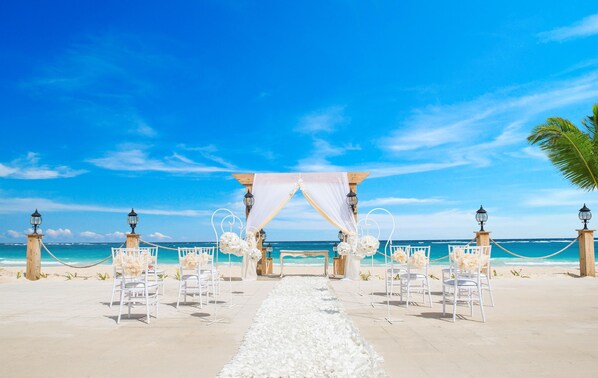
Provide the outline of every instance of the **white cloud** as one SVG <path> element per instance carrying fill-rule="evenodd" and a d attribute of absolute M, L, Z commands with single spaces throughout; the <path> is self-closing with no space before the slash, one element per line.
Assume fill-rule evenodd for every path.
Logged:
<path fill-rule="evenodd" d="M 554 41 L 561 42 L 570 39 L 583 37 L 587 37 L 598 34 L 598 14 L 594 14 L 580 20 L 571 25 L 554 29 L 550 31 L 539 33 L 538 37 L 545 42 Z"/>
<path fill-rule="evenodd" d="M 119 150 L 108 152 L 104 157 L 87 160 L 91 163 L 101 168 L 110 170 L 147 172 L 151 171 L 178 174 L 204 174 L 220 172 L 232 172 L 235 168 L 219 159 L 220 166 L 202 164 L 194 161 L 178 153 L 173 153 L 172 155 L 161 158 L 156 158 L 150 157 L 149 153 L 141 146 L 122 145 Z M 214 158 L 209 160 L 215 160 Z"/>
<path fill-rule="evenodd" d="M 385 206 L 394 205 L 425 204 L 435 204 L 443 202 L 443 200 L 436 198 L 412 198 L 390 197 L 385 197 L 381 198 L 377 198 L 369 200 L 361 201 L 359 203 L 360 206 L 367 207 Z"/>
<path fill-rule="evenodd" d="M 544 189 L 528 194 L 527 198 L 523 200 L 523 205 L 531 207 L 545 207 L 549 208 L 554 207 L 568 207 L 574 210 L 581 208 L 585 202 L 591 209 L 592 201 L 596 196 L 595 195 L 581 190 L 571 189 Z"/>
<path fill-rule="evenodd" d="M 115 231 L 116 232 L 109 233 L 105 235 L 108 240 L 125 240 L 126 236 L 127 235 L 123 232 Z"/>
<path fill-rule="evenodd" d="M 20 238 L 24 235 L 14 230 L 7 230 L 6 233 L 7 236 L 11 238 Z"/>
<path fill-rule="evenodd" d="M 79 235 L 84 238 L 91 239 L 99 240 L 104 238 L 104 235 L 99 234 L 95 232 L 89 231 L 84 231 L 79 234 Z"/>
<path fill-rule="evenodd" d="M 323 110 L 311 113 L 301 118 L 298 125 L 295 130 L 299 132 L 308 134 L 323 133 L 330 133 L 334 131 L 338 125 L 346 122 L 347 120 L 344 114 L 345 106 L 334 106 Z"/>
<path fill-rule="evenodd" d="M 147 137 L 152 138 L 157 136 L 157 134 L 156 130 L 151 127 L 146 123 L 143 121 L 139 121 L 137 124 L 137 128 L 134 130 L 136 134 Z"/>
<path fill-rule="evenodd" d="M 64 229 L 60 228 L 55 230 L 50 228 L 45 231 L 46 235 L 51 238 L 69 238 L 73 236 L 73 235 L 70 229 Z"/>
<path fill-rule="evenodd" d="M 43 198 L 15 197 L 0 197 L 0 213 L 9 213 L 29 211 L 33 208 L 37 208 L 44 211 L 78 211 L 91 212 L 112 213 L 129 214 L 130 208 L 124 208 L 95 205 L 78 204 L 57 202 L 52 200 Z M 143 214 L 152 215 L 177 216 L 200 217 L 206 216 L 212 213 L 206 210 L 201 210 L 183 209 L 179 210 L 173 209 L 153 209 L 137 208 L 136 212 L 142 216 Z"/>
<path fill-rule="evenodd" d="M 156 232 L 149 234 L 149 238 L 160 240 L 164 240 L 171 239 L 173 238 L 169 236 L 161 233 L 159 232 Z"/>
<path fill-rule="evenodd" d="M 40 159 L 38 153 L 29 152 L 25 157 L 16 159 L 8 163 L 0 163 L 0 178 L 6 178 L 30 180 L 46 179 L 69 178 L 77 176 L 86 172 L 85 170 L 75 170 L 67 166 L 59 166 L 51 167 L 47 165 L 39 164 Z"/>

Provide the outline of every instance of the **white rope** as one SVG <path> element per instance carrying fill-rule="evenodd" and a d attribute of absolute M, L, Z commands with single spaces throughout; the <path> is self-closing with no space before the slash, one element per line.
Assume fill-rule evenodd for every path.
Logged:
<path fill-rule="evenodd" d="M 579 238 L 577 238 L 573 240 L 566 246 L 560 250 L 554 253 L 552 253 L 548 255 L 537 257 L 530 257 L 517 254 L 508 250 L 504 247 L 499 244 L 494 240 L 490 238 L 491 242 L 495 244 L 498 247 L 507 253 L 519 258 L 528 259 L 546 259 L 557 255 L 561 253 L 573 245 L 578 239 Z"/>
<path fill-rule="evenodd" d="M 139 240 L 143 243 L 150 245 L 154 247 L 156 247 L 168 250 L 177 251 L 178 251 L 178 248 L 172 248 L 159 245 L 149 242 L 143 240 Z"/>
<path fill-rule="evenodd" d="M 41 240 L 39 240 L 40 244 L 47 253 L 53 258 L 60 263 L 66 266 L 73 268 L 80 269 L 93 267 L 95 266 L 103 263 L 112 257 L 112 255 L 110 255 L 104 259 L 96 263 L 89 265 L 79 266 L 70 264 L 65 262 L 58 258 L 53 254 L 50 251 L 46 246 Z"/>

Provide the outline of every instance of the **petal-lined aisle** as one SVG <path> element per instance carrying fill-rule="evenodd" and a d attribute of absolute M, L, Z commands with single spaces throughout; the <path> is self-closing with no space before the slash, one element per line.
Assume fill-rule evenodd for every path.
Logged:
<path fill-rule="evenodd" d="M 329 288 L 327 279 L 322 277 L 285 277 L 273 290 L 257 312 L 254 322 L 245 336 L 238 353 L 221 371 L 220 377 L 308 377 L 315 376 L 342 377 L 380 377 L 386 375 L 380 365 L 382 359 L 359 334 L 358 330 L 347 317 Z"/>

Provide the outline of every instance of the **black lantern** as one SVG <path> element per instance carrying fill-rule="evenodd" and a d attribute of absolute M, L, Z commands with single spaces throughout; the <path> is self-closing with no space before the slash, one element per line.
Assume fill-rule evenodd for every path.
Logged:
<path fill-rule="evenodd" d="M 266 250 L 268 254 L 268 258 L 271 258 L 271 254 L 273 250 L 273 248 L 271 244 L 272 243 L 268 243 L 267 247 L 266 245 Z"/>
<path fill-rule="evenodd" d="M 335 254 L 335 257 L 338 257 L 338 244 L 336 241 L 333 245 L 333 248 L 332 248 Z"/>
<path fill-rule="evenodd" d="M 267 235 L 267 234 L 264 229 L 261 229 L 259 232 L 260 238 L 263 244 L 264 241 L 265 242 Z"/>
<path fill-rule="evenodd" d="M 340 242 L 344 241 L 344 233 L 341 231 L 339 231 L 337 236 L 338 236 L 339 241 L 342 241 Z"/>
<path fill-rule="evenodd" d="M 590 209 L 586 207 L 586 206 L 585 202 L 583 206 L 579 211 L 579 214 L 578 214 L 580 221 L 581 219 L 584 224 L 584 228 L 582 229 L 586 230 L 588 229 L 587 226 L 588 221 L 592 218 L 592 215 Z"/>
<path fill-rule="evenodd" d="M 243 202 L 246 207 L 247 211 L 249 212 L 254 204 L 255 200 L 254 201 L 254 197 L 252 194 L 248 189 L 246 194 L 245 194 Z"/>
<path fill-rule="evenodd" d="M 130 226 L 132 230 L 131 234 L 135 234 L 135 228 L 138 222 L 138 216 L 136 212 L 135 212 L 133 208 L 130 213 L 128 215 L 128 223 Z"/>
<path fill-rule="evenodd" d="M 487 222 L 488 218 L 488 216 L 487 211 L 482 207 L 484 206 L 480 206 L 480 209 L 477 210 L 475 218 L 477 222 L 481 225 L 480 231 L 484 231 L 484 223 Z"/>
<path fill-rule="evenodd" d="M 30 223 L 34 228 L 33 233 L 36 234 L 37 234 L 37 229 L 40 224 L 41 226 L 42 220 L 41 214 L 38 212 L 37 208 L 33 214 L 31 214 Z"/>
<path fill-rule="evenodd" d="M 351 190 L 350 191 L 346 196 L 347 198 L 347 203 L 351 208 L 353 212 L 355 212 L 358 201 L 358 199 L 356 193 Z"/>

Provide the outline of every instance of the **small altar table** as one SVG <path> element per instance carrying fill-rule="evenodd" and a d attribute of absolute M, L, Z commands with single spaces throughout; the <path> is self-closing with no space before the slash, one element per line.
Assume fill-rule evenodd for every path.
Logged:
<path fill-rule="evenodd" d="M 281 270 L 280 277 L 283 277 L 283 257 L 287 256 L 298 257 L 306 257 L 321 256 L 325 258 L 324 267 L 324 276 L 327 276 L 328 271 L 329 253 L 327 250 L 280 250 L 280 268 Z"/>

